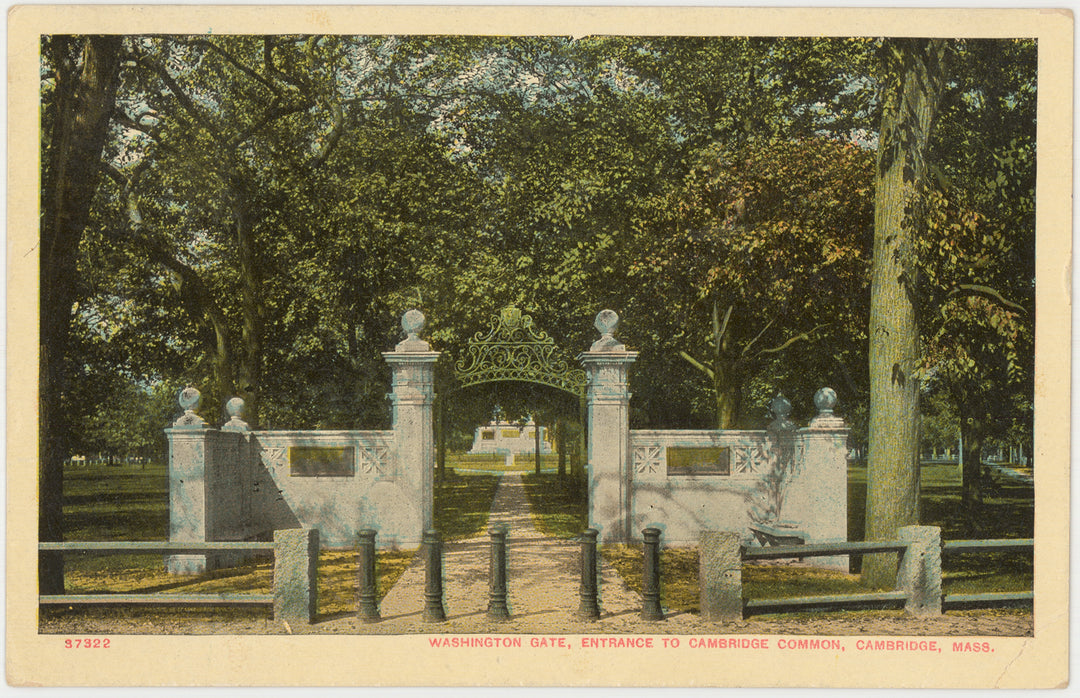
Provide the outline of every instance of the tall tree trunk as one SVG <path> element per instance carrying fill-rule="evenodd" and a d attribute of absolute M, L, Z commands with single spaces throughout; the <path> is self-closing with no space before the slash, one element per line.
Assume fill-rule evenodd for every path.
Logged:
<path fill-rule="evenodd" d="M 716 401 L 717 429 L 729 429 L 734 428 L 739 415 L 741 396 L 741 389 L 736 362 L 726 361 L 719 356 L 714 365 L 714 390 Z"/>
<path fill-rule="evenodd" d="M 232 207 L 237 237 L 240 272 L 242 322 L 237 385 L 240 395 L 245 401 L 245 420 L 255 429 L 260 423 L 260 411 L 259 398 L 261 391 L 264 314 L 260 272 L 254 232 L 247 207 L 249 194 L 244 184 L 234 184 Z"/>
<path fill-rule="evenodd" d="M 978 534 L 978 523 L 982 508 L 982 464 L 983 424 L 979 418 L 970 415 L 971 410 L 965 410 L 961 405 L 961 432 L 963 448 L 962 459 L 961 510 L 964 528 L 968 535 Z"/>
<path fill-rule="evenodd" d="M 868 473 L 866 513 L 866 540 L 893 539 L 898 528 L 919 523 L 919 381 L 916 373 L 920 359 L 916 293 L 917 262 L 913 241 L 924 225 L 922 194 L 925 183 L 929 137 L 944 86 L 944 40 L 886 40 L 882 46 L 883 62 L 882 115 L 875 180 L 875 218 L 869 337 L 870 401 Z M 895 585 L 896 565 L 893 555 L 864 556 L 862 576 L 870 585 L 888 587 Z"/>
<path fill-rule="evenodd" d="M 90 207 L 97 187 L 100 161 L 118 86 L 122 39 L 118 36 L 95 36 L 84 39 L 80 67 L 71 58 L 74 37 L 53 37 L 52 44 L 56 86 L 54 120 L 50 135 L 48 158 L 42 184 L 42 213 L 40 233 L 40 266 L 39 465 L 39 541 L 62 541 L 63 463 L 67 448 L 68 419 L 63 410 L 67 358 L 66 353 L 76 289 L 78 244 L 89 218 Z M 63 593 L 63 560 L 59 554 L 41 554 L 39 565 L 39 589 L 42 594 Z"/>

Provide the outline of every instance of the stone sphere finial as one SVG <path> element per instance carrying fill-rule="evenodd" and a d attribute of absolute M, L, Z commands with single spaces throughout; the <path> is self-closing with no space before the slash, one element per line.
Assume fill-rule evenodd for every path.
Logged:
<path fill-rule="evenodd" d="M 245 401 L 239 397 L 234 397 L 226 402 L 225 409 L 230 419 L 222 428 L 226 430 L 237 430 L 246 431 L 249 425 L 242 419 L 245 406 Z"/>
<path fill-rule="evenodd" d="M 597 314 L 594 323 L 594 327 L 601 333 L 601 337 L 592 344 L 591 351 L 625 351 L 625 347 L 614 338 L 613 334 L 619 323 L 619 316 L 615 311 L 608 309 L 604 309 Z"/>
<path fill-rule="evenodd" d="M 594 323 L 594 327 L 601 333 L 602 337 L 609 337 L 613 336 L 614 331 L 617 327 L 619 322 L 619 316 L 615 311 L 608 309 L 604 309 L 599 312 L 596 317 Z"/>
<path fill-rule="evenodd" d="M 245 401 L 239 397 L 234 397 L 226 402 L 226 411 L 230 418 L 242 419 L 245 405 Z"/>
<path fill-rule="evenodd" d="M 178 401 L 184 412 L 173 424 L 174 427 L 183 428 L 200 428 L 205 426 L 206 422 L 194 412 L 201 405 L 201 394 L 196 388 L 188 386 L 179 392 Z"/>
<path fill-rule="evenodd" d="M 188 386 L 181 391 L 178 398 L 180 406 L 187 412 L 193 412 L 201 405 L 201 394 L 196 388 Z"/>
<path fill-rule="evenodd" d="M 404 313 L 401 319 L 401 326 L 407 337 L 396 345 L 396 351 L 413 352 L 425 352 L 430 349 L 430 345 L 425 341 L 419 338 L 419 332 L 424 328 L 426 319 L 423 313 L 416 309 L 410 309 Z"/>
<path fill-rule="evenodd" d="M 816 392 L 814 398 L 814 403 L 820 414 L 825 415 L 831 415 L 837 402 L 837 396 L 834 390 L 828 387 L 823 387 Z"/>
<path fill-rule="evenodd" d="M 402 316 L 401 325 L 409 340 L 414 341 L 419 339 L 418 335 L 425 325 L 425 317 L 422 312 L 416 309 L 410 309 Z"/>
<path fill-rule="evenodd" d="M 810 427 L 820 429 L 837 429 L 846 428 L 844 420 L 833 412 L 837 399 L 836 393 L 832 388 L 823 387 L 814 394 L 814 403 L 819 413 L 810 422 Z"/>
<path fill-rule="evenodd" d="M 792 410 L 792 406 L 790 401 L 780 393 L 769 402 L 769 409 L 775 419 L 785 419 L 789 417 Z"/>

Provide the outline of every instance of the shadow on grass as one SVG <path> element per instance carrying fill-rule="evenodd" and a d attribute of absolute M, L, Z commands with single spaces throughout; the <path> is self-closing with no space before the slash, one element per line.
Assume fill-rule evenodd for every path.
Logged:
<path fill-rule="evenodd" d="M 545 535 L 562 539 L 577 538 L 588 526 L 588 503 L 583 484 L 567 475 L 561 477 L 557 474 L 537 474 L 532 473 L 521 476 L 529 502 L 531 515 L 535 528 Z"/>
<path fill-rule="evenodd" d="M 434 525 L 441 535 L 443 541 L 463 540 L 481 535 L 485 532 L 492 504 L 501 475 L 475 474 L 454 474 L 450 471 L 443 482 L 436 485 L 434 491 Z"/>

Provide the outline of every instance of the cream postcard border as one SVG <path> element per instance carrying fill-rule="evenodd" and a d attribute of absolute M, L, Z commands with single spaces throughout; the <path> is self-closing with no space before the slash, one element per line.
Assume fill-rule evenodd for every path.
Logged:
<path fill-rule="evenodd" d="M 393 685 L 511 685 L 676 686 L 1055 687 L 1068 678 L 1069 504 L 1073 18 L 1068 10 L 881 9 L 604 7 L 298 6 L 29 6 L 12 7 L 8 16 L 7 347 L 7 680 L 16 685 Z M 705 655 L 684 649 L 608 650 L 601 656 L 577 650 L 508 650 L 455 653 L 428 649 L 426 636 L 113 636 L 109 651 L 73 652 L 62 649 L 64 636 L 38 635 L 36 618 L 37 338 L 38 36 L 51 33 L 271 33 L 652 34 L 1035 37 L 1039 40 L 1037 231 L 1036 416 L 1035 625 L 1032 638 L 991 638 L 993 654 L 900 655 L 893 653 L 779 653 L 763 663 L 760 649 Z"/>

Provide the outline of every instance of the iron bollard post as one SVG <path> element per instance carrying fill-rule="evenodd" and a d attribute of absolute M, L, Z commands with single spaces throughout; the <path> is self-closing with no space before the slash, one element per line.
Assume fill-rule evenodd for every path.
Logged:
<path fill-rule="evenodd" d="M 510 614 L 507 605 L 507 557 L 506 544 L 508 529 L 505 525 L 496 525 L 488 529 L 491 540 L 490 559 L 490 590 L 487 616 L 494 620 L 509 620 Z"/>
<path fill-rule="evenodd" d="M 359 605 L 358 610 L 358 617 L 365 622 L 376 622 L 381 619 L 376 600 L 376 585 L 375 562 L 376 558 L 375 545 L 376 530 L 364 529 L 359 531 L 358 572 Z"/>
<path fill-rule="evenodd" d="M 589 527 L 581 535 L 581 571 L 580 604 L 577 616 L 584 620 L 596 621 L 601 617 L 597 598 L 597 544 L 598 530 Z"/>
<path fill-rule="evenodd" d="M 659 559 L 661 530 L 655 528 L 647 528 L 643 530 L 644 544 L 643 575 L 643 604 L 641 616 L 644 621 L 657 621 L 664 620 L 664 615 L 660 603 L 660 570 Z"/>
<path fill-rule="evenodd" d="M 445 610 L 443 605 L 442 572 L 442 545 L 438 532 L 434 530 L 428 530 L 423 535 L 423 542 L 426 560 L 425 607 L 423 617 L 424 622 L 442 622 L 446 620 Z"/>

